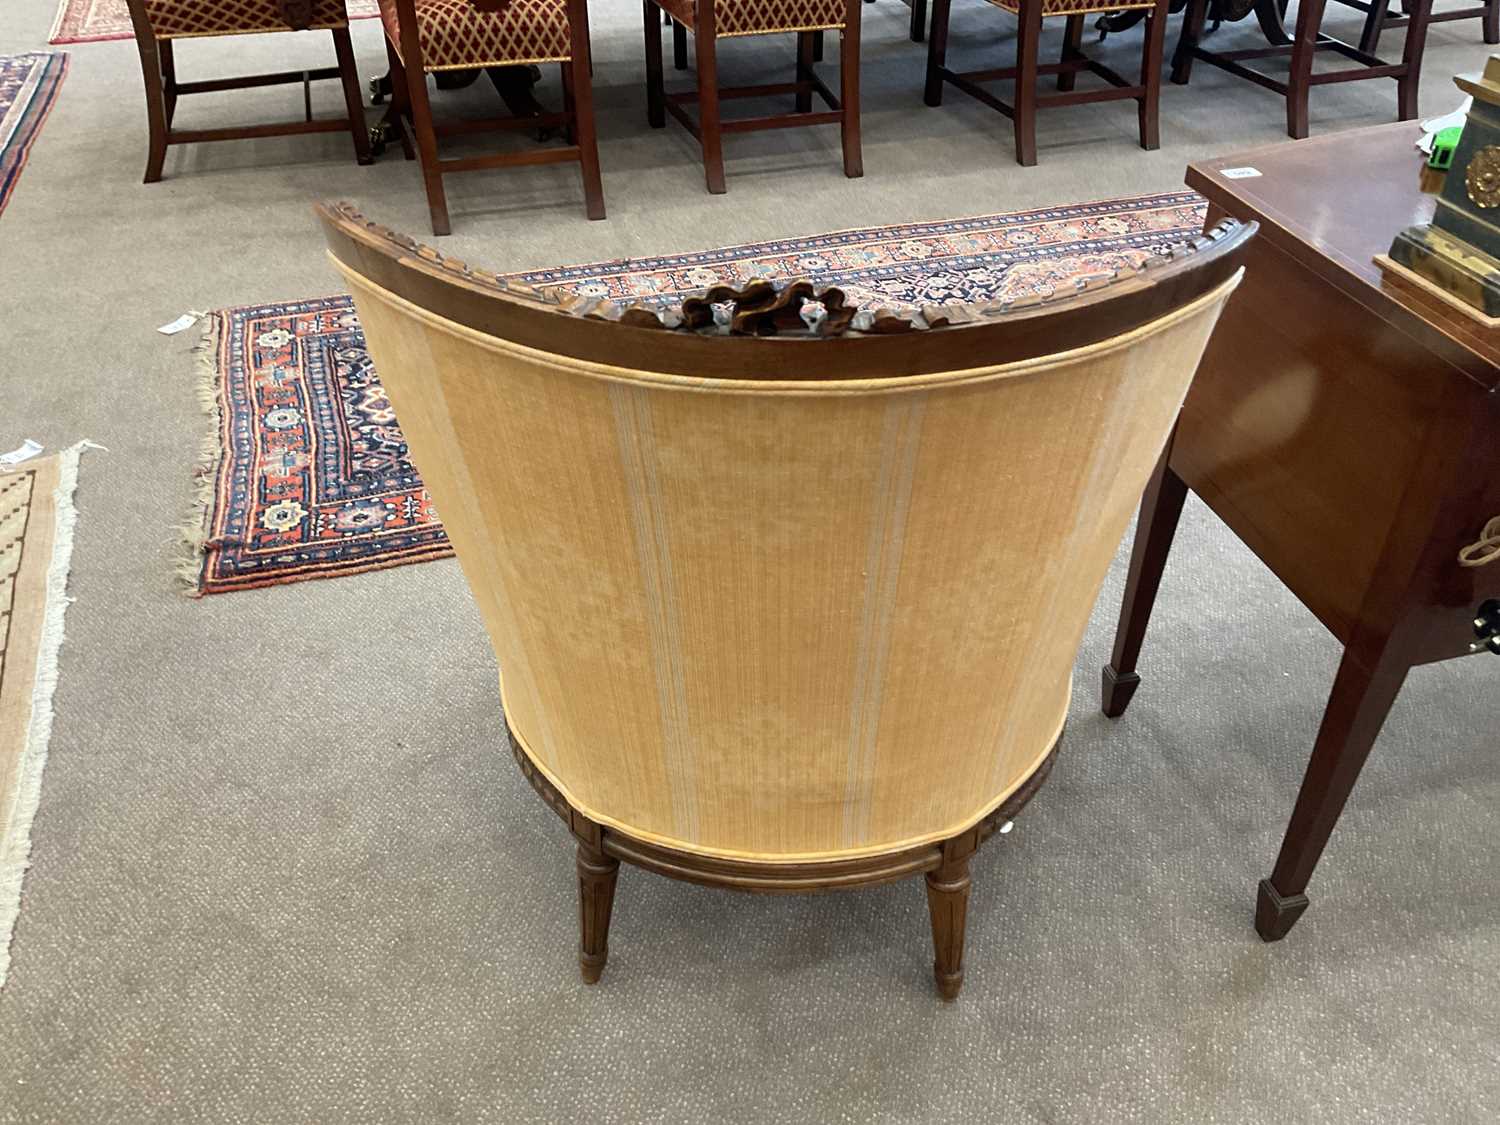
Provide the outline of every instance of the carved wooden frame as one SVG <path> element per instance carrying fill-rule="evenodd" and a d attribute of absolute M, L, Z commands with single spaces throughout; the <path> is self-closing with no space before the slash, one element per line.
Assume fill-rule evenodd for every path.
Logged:
<path fill-rule="evenodd" d="M 1061 733 L 1044 759 L 999 806 L 973 826 L 949 839 L 855 858 L 816 862 L 763 862 L 708 856 L 645 841 L 613 827 L 601 825 L 577 810 L 533 762 L 512 729 L 507 728 L 508 741 L 522 775 L 576 837 L 580 911 L 580 970 L 586 983 L 598 982 L 607 960 L 607 939 L 619 866 L 622 861 L 661 875 L 697 884 L 753 893 L 806 893 L 860 888 L 892 882 L 921 873 L 925 875 L 935 954 L 934 979 L 944 1000 L 955 1000 L 962 986 L 965 925 L 970 882 L 968 864 L 980 845 L 998 831 L 1028 803 L 1050 773 L 1062 741 Z"/>

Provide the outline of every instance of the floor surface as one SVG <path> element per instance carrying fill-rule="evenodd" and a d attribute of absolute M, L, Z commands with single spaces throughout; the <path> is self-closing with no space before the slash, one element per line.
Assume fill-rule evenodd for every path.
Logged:
<path fill-rule="evenodd" d="M 195 601 L 181 597 L 173 573 L 203 422 L 194 395 L 194 337 L 154 331 L 185 311 L 337 292 L 308 205 L 318 197 L 349 197 L 383 223 L 423 235 L 427 217 L 417 169 L 394 154 L 361 169 L 338 134 L 174 149 L 163 184 L 141 186 L 146 125 L 133 43 L 78 44 L 60 101 L 0 222 L 0 448 L 30 436 L 57 448 L 87 436 L 110 449 L 85 458 L 57 719 L 9 982 L 0 996 L 0 1122 L 666 1121 L 909 1122 L 1489 1122 L 1500 1116 L 1500 782 L 1496 767 L 1499 662 L 1483 657 L 1417 671 L 1397 706 L 1312 887 L 1313 908 L 1285 943 L 1263 946 L 1250 928 L 1255 882 L 1269 870 L 1339 654 L 1333 639 L 1198 502 L 1189 503 L 1131 713 L 1114 723 L 1097 713 L 1096 686 L 1120 598 L 1121 555 L 1081 650 L 1067 752 L 1015 829 L 977 859 L 964 997 L 949 1007 L 935 999 L 921 883 L 840 896 L 765 899 L 704 890 L 628 870 L 621 876 L 606 980 L 591 990 L 577 981 L 572 857 L 562 828 L 530 791 L 503 747 L 492 656 L 452 561 Z M 865 178 L 845 180 L 832 127 L 729 139 L 727 196 L 708 197 L 689 136 L 645 127 L 640 21 L 635 5 L 599 0 L 593 19 L 608 222 L 585 222 L 577 173 L 563 165 L 453 179 L 450 253 L 501 270 L 688 249 L 878 223 L 942 218 L 1174 188 L 1190 159 L 1282 138 L 1282 107 L 1271 94 L 1204 67 L 1189 88 L 1164 88 L 1160 152 L 1138 150 L 1130 105 L 1084 105 L 1043 114 L 1038 167 L 1015 166 L 1007 121 L 954 92 L 938 110 L 921 105 L 923 49 L 903 38 L 907 9 L 889 0 L 865 8 Z M 182 77 L 331 62 L 326 36 L 280 36 L 184 44 Z M 1431 29 L 1422 106 L 1431 115 L 1456 105 L 1453 72 L 1479 69 L 1487 55 L 1473 21 Z M 1323 87 L 1311 102 L 1316 134 L 1392 119 L 1394 83 Z M 1012 51 L 1014 20 L 986 4 L 962 0 L 954 16 L 955 57 L 965 66 Z M 300 95 L 289 88 L 187 100 L 184 125 L 296 115 Z M 0 53 L 42 49 L 53 14 L 51 0 L 5 0 Z M 724 51 L 732 78 L 788 71 L 792 45 L 774 40 Z M 378 26 L 354 29 L 365 76 L 384 69 Z M 1120 67 L 1137 51 L 1138 31 L 1105 45 Z M 481 113 L 478 87 L 440 104 Z M 1353 35 L 1360 14 L 1339 8 L 1328 25 Z"/>

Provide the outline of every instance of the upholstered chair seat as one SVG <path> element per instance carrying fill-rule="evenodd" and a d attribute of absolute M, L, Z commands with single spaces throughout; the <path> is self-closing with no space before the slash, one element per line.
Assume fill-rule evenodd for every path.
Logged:
<path fill-rule="evenodd" d="M 837 29 L 844 27 L 847 6 L 844 0 L 714 0 L 715 34 L 720 38 L 750 35 Z M 675 20 L 688 29 L 695 28 L 697 19 L 697 0 L 660 0 L 660 7 Z"/>
<path fill-rule="evenodd" d="M 324 228 L 416 466 L 438 507 L 497 654 L 503 711 L 521 771 L 577 838 L 584 979 L 600 977 L 619 861 L 696 882 L 770 893 L 838 889 L 926 874 L 938 988 L 950 999 L 959 990 L 970 856 L 1037 792 L 1055 757 L 1069 708 L 1072 669 L 1098 592 L 1168 436 L 1217 314 L 1237 282 L 1240 251 L 1252 230 L 1232 223 L 1114 278 L 1046 300 L 898 310 L 852 308 L 842 293 L 802 282 L 715 289 L 673 308 L 627 307 L 513 284 L 372 225 L 346 207 L 323 207 Z"/>
<path fill-rule="evenodd" d="M 348 26 L 344 0 L 310 0 L 305 4 L 288 3 L 283 0 L 142 0 L 150 21 L 152 33 L 157 39 L 277 32 L 293 30 L 327 30 Z"/>
<path fill-rule="evenodd" d="M 564 62 L 571 58 L 570 28 L 566 0 L 516 0 L 492 10 L 483 10 L 468 0 L 414 0 L 423 69 L 428 72 L 504 65 Z M 401 52 L 400 14 L 396 0 L 380 0 L 381 17 L 389 40 Z"/>

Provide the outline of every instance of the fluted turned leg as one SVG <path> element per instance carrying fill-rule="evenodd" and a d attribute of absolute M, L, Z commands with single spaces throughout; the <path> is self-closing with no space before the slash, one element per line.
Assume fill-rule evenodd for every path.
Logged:
<path fill-rule="evenodd" d="M 576 862 L 578 877 L 580 916 L 580 968 L 584 982 L 592 984 L 600 979 L 607 960 L 607 939 L 620 861 L 580 840 L 578 845 Z"/>
<path fill-rule="evenodd" d="M 963 959 L 968 901 L 970 888 L 969 861 L 977 845 L 977 834 L 973 830 L 944 843 L 942 865 L 926 874 L 926 884 L 935 955 L 934 976 L 938 991 L 945 1001 L 957 999 L 963 983 Z"/>

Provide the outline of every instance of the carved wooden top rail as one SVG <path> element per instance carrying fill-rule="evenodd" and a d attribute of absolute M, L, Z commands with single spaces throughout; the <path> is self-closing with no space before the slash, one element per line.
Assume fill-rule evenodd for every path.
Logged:
<path fill-rule="evenodd" d="M 1094 277 L 1062 290 L 975 303 L 904 308 L 857 308 L 837 287 L 819 290 L 805 278 L 786 282 L 754 281 L 740 290 L 721 285 L 667 308 L 586 297 L 558 288 L 531 286 L 473 266 L 365 218 L 349 203 L 318 205 L 332 255 L 392 292 L 440 316 L 511 341 L 584 360 L 708 378 L 808 380 L 897 377 L 1006 363 L 1085 346 L 1143 325 L 1215 289 L 1238 269 L 1241 253 L 1258 226 L 1227 219 L 1199 237 L 1144 260 L 1139 266 Z"/>

